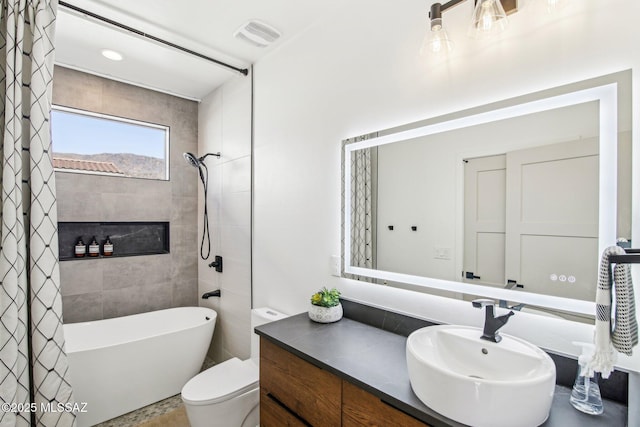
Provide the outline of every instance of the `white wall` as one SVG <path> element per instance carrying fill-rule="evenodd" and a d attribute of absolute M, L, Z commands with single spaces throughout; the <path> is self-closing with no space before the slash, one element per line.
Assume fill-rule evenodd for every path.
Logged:
<path fill-rule="evenodd" d="M 211 290 L 221 289 L 221 298 L 200 299 L 200 305 L 216 309 L 218 317 L 212 346 L 208 354 L 218 363 L 233 356 L 247 359 L 250 354 L 251 260 L 251 77 L 238 76 L 203 99 L 198 109 L 198 155 L 221 152 L 220 159 L 210 156 L 205 161 L 209 168 L 208 210 L 211 241 L 211 256 L 205 261 L 199 258 L 198 269 L 198 289 L 200 295 Z M 198 220 L 198 239 L 202 235 L 203 221 L 203 208 L 202 185 L 199 183 Z M 218 273 L 207 265 L 214 260 L 215 255 L 223 256 L 223 273 Z"/>
<path fill-rule="evenodd" d="M 575 0 L 557 15 L 537 15 L 533 0 L 511 18 L 511 29 L 499 39 L 482 43 L 465 38 L 465 27 L 474 2 L 465 2 L 443 14 L 451 36 L 456 37 L 457 49 L 447 61 L 421 57 L 418 53 L 425 28 L 428 4 L 418 1 L 351 0 L 331 19 L 317 24 L 255 65 L 254 215 L 253 258 L 255 305 L 268 305 L 288 313 L 306 311 L 309 295 L 321 286 L 338 286 L 346 297 L 439 321 L 481 325 L 482 317 L 470 304 L 408 291 L 369 285 L 329 276 L 329 255 L 340 253 L 340 141 L 353 136 L 626 69 L 634 68 L 634 104 L 637 111 L 640 67 L 637 20 L 640 15 L 640 2 L 633 0 L 610 0 L 604 8 L 601 2 Z M 571 339 L 591 340 L 590 327 L 521 314 L 507 325 L 506 332 L 522 336 L 552 350 L 575 354 Z M 640 357 L 621 359 L 622 365 L 640 370 Z M 637 188 L 633 219 L 639 222 Z M 638 129 L 637 115 L 632 126 Z"/>

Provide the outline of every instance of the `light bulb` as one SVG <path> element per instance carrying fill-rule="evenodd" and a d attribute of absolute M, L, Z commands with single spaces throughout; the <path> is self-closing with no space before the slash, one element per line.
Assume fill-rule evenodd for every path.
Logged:
<path fill-rule="evenodd" d="M 484 31 L 490 31 L 494 20 L 494 18 L 491 12 L 491 7 L 490 3 L 494 0 L 490 0 L 482 3 L 482 11 L 480 20 L 482 29 Z"/>
<path fill-rule="evenodd" d="M 432 21 L 430 30 L 425 35 L 420 51 L 420 55 L 439 54 L 444 54 L 453 50 L 453 42 L 449 39 L 447 31 L 443 27 L 440 20 L 436 21 Z"/>
<path fill-rule="evenodd" d="M 475 38 L 485 38 L 494 34 L 501 32 L 506 29 L 507 23 L 507 17 L 500 0 L 479 0 L 475 7 L 469 31 L 469 35 Z"/>
<path fill-rule="evenodd" d="M 547 11 L 551 13 L 557 10 L 566 5 L 567 1 L 565 0 L 547 0 Z"/>
<path fill-rule="evenodd" d="M 440 29 L 431 31 L 431 37 L 429 42 L 430 50 L 436 54 L 449 52 L 453 50 L 453 42 L 449 39 L 448 34 L 445 29 L 441 28 Z"/>

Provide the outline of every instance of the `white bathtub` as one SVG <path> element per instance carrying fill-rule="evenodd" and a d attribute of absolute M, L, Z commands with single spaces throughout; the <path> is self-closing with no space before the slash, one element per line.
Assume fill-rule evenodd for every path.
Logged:
<path fill-rule="evenodd" d="M 115 417 L 179 393 L 186 382 L 200 371 L 213 334 L 217 313 L 213 310 L 202 307 L 182 307 L 104 320 L 63 325 L 70 370 L 70 379 L 76 403 L 86 403 L 86 412 L 78 414 L 78 427 L 90 426 Z"/>

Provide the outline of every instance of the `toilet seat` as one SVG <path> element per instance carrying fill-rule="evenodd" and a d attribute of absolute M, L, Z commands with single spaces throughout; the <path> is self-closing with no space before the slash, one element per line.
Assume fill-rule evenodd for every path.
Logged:
<path fill-rule="evenodd" d="M 231 399 L 258 387 L 259 373 L 258 367 L 251 359 L 244 361 L 237 358 L 233 358 L 214 366 L 197 375 L 189 381 L 182 389 L 182 398 L 185 403 L 197 406 L 213 404 Z"/>

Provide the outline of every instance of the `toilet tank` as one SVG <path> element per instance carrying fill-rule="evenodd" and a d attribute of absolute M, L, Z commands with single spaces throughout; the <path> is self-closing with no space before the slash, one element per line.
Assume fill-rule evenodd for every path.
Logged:
<path fill-rule="evenodd" d="M 259 347 L 260 337 L 254 332 L 254 328 L 261 325 L 289 317 L 289 316 L 268 307 L 264 307 L 262 308 L 252 309 L 251 314 L 251 330 L 252 334 L 251 345 L 251 357 L 257 364 L 259 360 Z"/>

